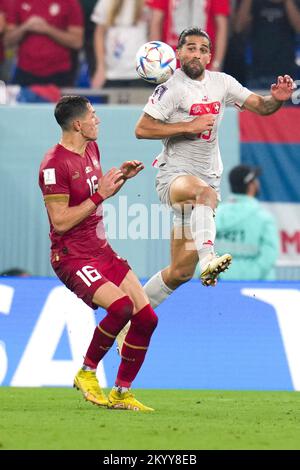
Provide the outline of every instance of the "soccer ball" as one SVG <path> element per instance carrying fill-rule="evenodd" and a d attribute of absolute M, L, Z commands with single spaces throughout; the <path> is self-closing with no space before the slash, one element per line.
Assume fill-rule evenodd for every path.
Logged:
<path fill-rule="evenodd" d="M 176 59 L 174 51 L 170 46 L 163 42 L 159 41 L 151 41 L 141 46 L 137 52 L 136 57 L 136 69 L 137 73 L 140 77 L 148 82 L 155 84 L 161 84 L 170 78 L 176 69 Z"/>

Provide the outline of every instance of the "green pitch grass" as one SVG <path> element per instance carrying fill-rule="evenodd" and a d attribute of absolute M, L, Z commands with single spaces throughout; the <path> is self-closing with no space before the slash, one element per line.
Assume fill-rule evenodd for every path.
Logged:
<path fill-rule="evenodd" d="M 176 390 L 136 390 L 136 397 L 146 404 L 155 408 L 156 412 L 148 413 L 101 409 L 84 401 L 80 393 L 72 389 L 58 388 L 22 388 L 0 387 L 0 449 L 93 449 L 112 450 L 116 449 L 175 450 L 188 449 L 192 450 L 209 449 L 300 449 L 300 394 L 296 392 L 247 392 Z"/>

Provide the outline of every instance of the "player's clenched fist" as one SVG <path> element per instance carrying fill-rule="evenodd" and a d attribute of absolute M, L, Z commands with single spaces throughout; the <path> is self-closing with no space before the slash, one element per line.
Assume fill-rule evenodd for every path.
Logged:
<path fill-rule="evenodd" d="M 186 133 L 197 134 L 205 131 L 209 131 L 212 130 L 214 124 L 215 118 L 215 116 L 211 114 L 206 114 L 204 115 L 198 116 L 194 119 L 193 120 L 188 122 L 186 127 L 187 127 Z"/>

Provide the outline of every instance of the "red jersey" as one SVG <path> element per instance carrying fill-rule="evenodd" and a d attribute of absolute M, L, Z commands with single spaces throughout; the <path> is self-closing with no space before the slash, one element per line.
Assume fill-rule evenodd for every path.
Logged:
<path fill-rule="evenodd" d="M 4 60 L 4 53 L 3 40 L 3 36 L 0 32 L 0 65 Z M 0 14 L 4 15 L 5 17 L 5 9 L 4 0 L 0 0 Z"/>
<path fill-rule="evenodd" d="M 34 75 L 43 77 L 61 72 L 65 72 L 71 70 L 71 51 L 69 48 L 59 44 L 50 37 L 44 34 L 33 33 L 29 33 L 24 36 L 19 45 L 18 54 L 18 67 L 25 71 Z M 36 15 L 43 18 L 52 26 L 65 32 L 71 26 L 76 26 L 83 27 L 83 17 L 81 7 L 78 0 L 14 0 L 8 9 L 7 16 L 7 24 L 19 26 L 31 17 Z"/>
<path fill-rule="evenodd" d="M 45 202 L 53 200 L 63 200 L 64 197 L 69 196 L 69 207 L 78 205 L 95 193 L 98 186 L 98 180 L 102 175 L 102 171 L 100 163 L 100 154 L 96 142 L 89 142 L 86 148 L 84 156 L 68 150 L 64 147 L 58 144 L 47 152 L 40 166 L 39 179 L 39 184 L 43 194 Z M 58 254 L 62 252 L 70 257 L 79 258 L 86 258 L 97 257 L 102 251 L 107 244 L 104 227 L 101 204 L 95 211 L 80 223 L 62 235 L 56 233 L 50 220 L 50 231 L 51 247 L 52 253 Z"/>
<path fill-rule="evenodd" d="M 195 0 L 193 6 L 192 10 L 185 0 L 146 0 L 149 7 L 153 9 L 157 9 L 163 11 L 164 15 L 162 37 L 162 41 L 165 42 L 175 49 L 177 45 L 179 34 L 185 29 L 193 26 L 197 26 L 205 30 L 209 35 L 214 46 L 216 31 L 215 16 L 220 15 L 229 16 L 230 10 L 230 0 Z"/>

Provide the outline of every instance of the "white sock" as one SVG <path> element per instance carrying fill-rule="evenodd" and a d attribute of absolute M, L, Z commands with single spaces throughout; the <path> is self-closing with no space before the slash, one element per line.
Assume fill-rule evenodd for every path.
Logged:
<path fill-rule="evenodd" d="M 212 257 L 210 256 L 214 254 L 214 245 L 216 234 L 216 227 L 214 217 L 214 212 L 212 208 L 201 204 L 197 204 L 194 208 L 192 212 L 191 219 L 191 233 L 197 249 L 201 268 L 207 263 L 207 259 Z"/>
<path fill-rule="evenodd" d="M 151 307 L 155 308 L 163 302 L 167 298 L 172 294 L 173 290 L 168 287 L 164 282 L 162 278 L 160 270 L 159 272 L 149 279 L 149 280 L 143 287 L 143 288 L 149 299 Z"/>
<path fill-rule="evenodd" d="M 119 393 L 123 393 L 128 392 L 129 389 L 128 388 L 115 385 L 114 387 L 113 385 L 113 389 Z"/>
<path fill-rule="evenodd" d="M 96 372 L 96 369 L 85 365 L 83 365 L 81 369 L 85 371 L 91 371 Z"/>

